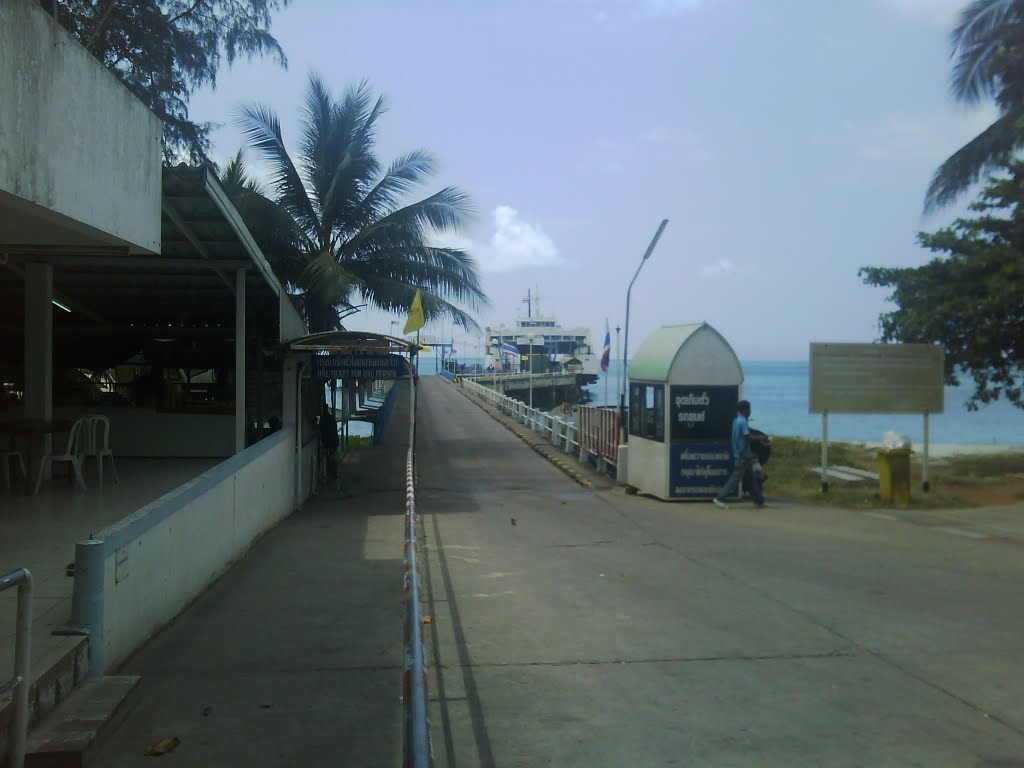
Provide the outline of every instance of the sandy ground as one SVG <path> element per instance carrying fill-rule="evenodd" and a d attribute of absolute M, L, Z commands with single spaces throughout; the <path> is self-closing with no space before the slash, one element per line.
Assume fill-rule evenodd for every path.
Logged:
<path fill-rule="evenodd" d="M 1007 445 L 1003 444 L 997 445 L 929 444 L 928 449 L 929 458 L 938 459 L 948 458 L 957 455 L 990 455 L 1001 454 L 1024 453 L 1024 445 Z M 923 445 L 915 444 L 912 448 L 914 456 L 919 460 L 923 453 Z M 882 448 L 882 443 L 861 443 L 865 448 Z"/>

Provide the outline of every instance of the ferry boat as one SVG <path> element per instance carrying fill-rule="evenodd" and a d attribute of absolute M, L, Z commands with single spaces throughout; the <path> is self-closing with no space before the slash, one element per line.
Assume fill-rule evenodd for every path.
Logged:
<path fill-rule="evenodd" d="M 588 374 L 587 378 L 596 380 L 601 355 L 592 348 L 590 328 L 581 327 L 564 328 L 552 314 L 541 314 L 538 293 L 528 291 L 527 297 L 522 300 L 527 305 L 526 316 L 518 317 L 513 326 L 486 329 L 486 350 L 485 365 L 501 370 L 529 371 L 530 367 L 528 360 L 533 356 L 534 364 L 533 370 L 537 373 L 550 370 L 555 363 L 563 371 Z"/>

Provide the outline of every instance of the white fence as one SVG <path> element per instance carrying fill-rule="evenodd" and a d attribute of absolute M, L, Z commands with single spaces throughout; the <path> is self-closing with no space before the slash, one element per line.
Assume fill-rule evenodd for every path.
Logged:
<path fill-rule="evenodd" d="M 617 457 L 596 452 L 591 446 L 599 446 L 607 443 L 606 419 L 599 417 L 606 409 L 583 407 L 577 409 L 578 417 L 561 418 L 546 412 L 533 408 L 522 402 L 468 379 L 458 379 L 459 384 L 468 392 L 547 438 L 550 443 L 567 453 L 578 455 L 581 462 L 594 458 L 614 468 Z"/>

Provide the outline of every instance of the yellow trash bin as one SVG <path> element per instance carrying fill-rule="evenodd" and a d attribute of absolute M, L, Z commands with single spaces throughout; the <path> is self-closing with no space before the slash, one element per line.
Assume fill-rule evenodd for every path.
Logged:
<path fill-rule="evenodd" d="M 879 467 L 879 494 L 882 500 L 899 505 L 908 505 L 910 500 L 910 457 L 911 451 L 908 447 L 899 449 L 883 449 L 878 451 Z"/>

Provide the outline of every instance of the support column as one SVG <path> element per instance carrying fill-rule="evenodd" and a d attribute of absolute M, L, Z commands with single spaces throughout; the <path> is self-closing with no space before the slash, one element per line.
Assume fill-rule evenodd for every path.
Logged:
<path fill-rule="evenodd" d="M 51 421 L 53 413 L 52 392 L 53 380 L 53 268 L 51 264 L 29 263 L 25 265 L 24 354 L 25 379 L 24 388 L 24 418 Z M 51 449 L 52 437 L 46 434 L 41 444 L 33 447 L 33 454 L 37 458 Z M 36 466 L 29 466 L 28 471 L 30 477 L 34 477 Z"/>
<path fill-rule="evenodd" d="M 246 446 L 246 405 L 245 401 L 246 385 L 245 373 L 246 369 L 246 299 L 245 295 L 246 283 L 246 269 L 238 269 L 236 273 L 236 308 L 235 331 L 235 453 L 242 451 Z"/>

